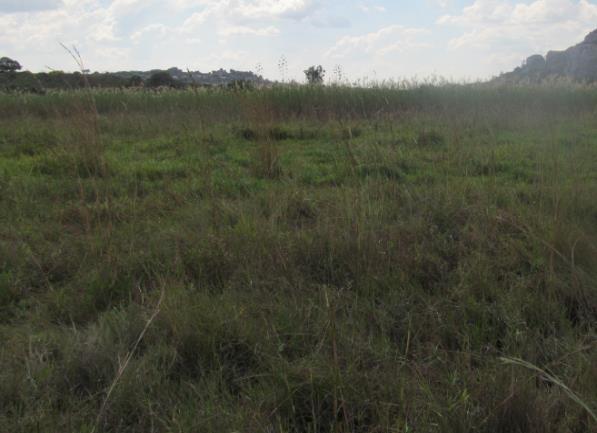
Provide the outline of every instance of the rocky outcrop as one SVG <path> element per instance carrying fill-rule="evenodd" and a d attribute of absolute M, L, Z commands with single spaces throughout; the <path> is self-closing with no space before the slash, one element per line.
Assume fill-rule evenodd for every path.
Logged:
<path fill-rule="evenodd" d="M 585 37 L 584 43 L 587 44 L 597 44 L 597 29 L 596 29 Z"/>
<path fill-rule="evenodd" d="M 597 82 L 597 29 L 585 37 L 584 41 L 563 51 L 549 51 L 545 58 L 540 55 L 534 55 L 528 58 L 521 67 L 516 68 L 514 71 L 501 75 L 499 79 L 505 81 L 520 81 L 535 82 L 544 80 L 550 78 L 564 78 L 580 82 Z"/>

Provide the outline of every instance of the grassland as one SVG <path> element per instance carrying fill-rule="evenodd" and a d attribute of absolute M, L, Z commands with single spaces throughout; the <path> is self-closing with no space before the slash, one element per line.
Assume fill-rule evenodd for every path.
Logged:
<path fill-rule="evenodd" d="M 597 431 L 597 116 L 597 88 L 567 86 L 519 88 L 444 85 L 402 88 L 284 87 L 251 91 L 75 92 L 35 95 L 0 95 L 0 432 L 239 432 L 256 433 L 393 432 L 580 433 Z"/>

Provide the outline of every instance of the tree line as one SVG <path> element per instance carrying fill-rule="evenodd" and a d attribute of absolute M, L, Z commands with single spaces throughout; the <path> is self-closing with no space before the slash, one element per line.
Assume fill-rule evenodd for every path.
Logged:
<path fill-rule="evenodd" d="M 28 71 L 19 72 L 23 68 L 18 61 L 3 56 L 0 60 L 0 90 L 9 91 L 26 91 L 36 93 L 42 93 L 46 90 L 54 89 L 59 90 L 77 89 L 86 87 L 101 88 L 184 88 L 190 86 L 197 86 L 197 84 L 185 82 L 176 79 L 167 71 L 155 71 L 148 78 L 124 73 L 112 73 L 66 72 L 53 70 L 48 72 L 33 73 Z M 311 85 L 320 85 L 324 83 L 325 71 L 321 65 L 310 67 L 304 71 L 306 82 Z M 245 89 L 253 87 L 254 83 L 235 80 L 225 84 L 228 88 Z M 199 83 L 198 86 L 206 86 Z"/>

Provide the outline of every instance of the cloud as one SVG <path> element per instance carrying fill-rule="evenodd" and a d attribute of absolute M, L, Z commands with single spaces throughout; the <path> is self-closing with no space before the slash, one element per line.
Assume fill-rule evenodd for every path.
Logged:
<path fill-rule="evenodd" d="M 209 18 L 219 18 L 234 22 L 284 19 L 301 20 L 306 18 L 313 14 L 321 5 L 321 0 L 199 0 L 195 1 L 187 0 L 178 0 L 176 4 L 180 7 L 185 8 L 189 8 L 192 6 L 201 6 L 200 11 L 193 13 L 186 22 L 198 24 L 202 23 Z"/>
<path fill-rule="evenodd" d="M 362 3 L 358 5 L 359 10 L 366 13 L 381 13 L 386 12 L 386 8 L 384 6 L 377 4 L 366 3 Z"/>
<path fill-rule="evenodd" d="M 435 3 L 441 8 L 447 8 L 450 4 L 450 0 L 435 0 Z"/>
<path fill-rule="evenodd" d="M 460 15 L 445 15 L 438 20 L 439 24 L 456 26 L 466 29 L 464 33 L 450 41 L 451 48 L 490 47 L 511 46 L 513 43 L 521 47 L 544 51 L 551 48 L 563 48 L 581 40 L 584 35 L 594 28 L 597 22 L 597 6 L 585 0 L 536 0 L 528 4 L 520 2 L 515 3 L 493 0 L 476 0 L 471 6 L 465 7 Z"/>
<path fill-rule="evenodd" d="M 279 33 L 279 30 L 271 24 L 280 20 L 291 20 L 300 21 L 307 18 L 318 19 L 317 11 L 321 4 L 321 0 L 198 0 L 194 1 L 188 0 L 177 0 L 178 7 L 191 7 L 191 3 L 200 8 L 185 19 L 180 30 L 182 34 L 195 34 L 203 29 L 206 25 L 215 24 L 218 36 L 225 37 L 235 35 L 271 36 Z"/>
<path fill-rule="evenodd" d="M 244 26 L 233 26 L 229 27 L 223 28 L 218 31 L 219 36 L 225 37 L 239 35 L 244 35 L 265 36 L 263 37 L 279 34 L 279 29 L 273 26 L 269 26 L 264 28 L 255 28 Z"/>
<path fill-rule="evenodd" d="M 332 15 L 326 15 L 315 13 L 308 21 L 312 26 L 320 28 L 346 28 L 351 27 L 351 22 L 346 18 L 340 16 Z"/>
<path fill-rule="evenodd" d="M 308 16 L 320 6 L 320 1 L 316 0 L 255 0 L 251 1 L 233 1 L 229 3 L 235 3 L 233 11 L 246 18 L 258 19 L 269 18 L 282 18 L 299 20 Z"/>
<path fill-rule="evenodd" d="M 252 39 L 278 36 L 282 28 L 279 22 L 288 21 L 310 25 L 339 26 L 345 24 L 330 18 L 321 23 L 311 22 L 315 17 L 319 17 L 320 7 L 326 0 L 71 0 L 0 0 L 0 50 L 20 60 L 24 67 L 38 70 L 46 67 L 71 69 L 75 67 L 58 43 L 77 47 L 91 69 L 125 68 L 130 65 L 164 66 L 165 63 L 194 62 L 203 67 L 218 62 L 235 62 L 237 68 L 244 59 L 253 63 L 255 43 Z M 203 50 L 196 50 L 199 43 Z"/>
<path fill-rule="evenodd" d="M 466 0 L 466 8 L 461 0 L 423 0 L 424 6 L 406 6 L 398 11 L 386 0 L 205 0 L 0 0 L 0 50 L 17 59 L 26 67 L 39 70 L 45 66 L 73 68 L 58 42 L 77 46 L 91 68 L 159 67 L 177 64 L 184 66 L 198 65 L 202 68 L 225 66 L 243 67 L 243 62 L 254 63 L 258 60 L 275 73 L 277 59 L 283 51 L 292 59 L 316 58 L 322 64 L 328 61 L 341 64 L 361 73 L 378 70 L 394 74 L 431 73 L 438 69 L 455 73 L 486 75 L 518 65 L 528 55 L 566 47 L 581 40 L 597 23 L 597 0 Z M 421 28 L 425 24 L 410 15 L 423 9 L 438 17 L 435 27 Z M 353 26 L 361 29 L 377 21 L 389 23 L 357 33 L 336 30 Z"/>
<path fill-rule="evenodd" d="M 134 0 L 116 0 L 105 6 L 100 0 L 63 0 L 56 8 L 41 10 L 30 10 L 26 13 L 0 14 L 0 49 L 11 52 L 14 56 L 22 59 L 23 65 L 28 68 L 32 62 L 39 68 L 47 65 L 56 68 L 58 63 L 74 67 L 68 56 L 60 46 L 59 42 L 78 48 L 85 60 L 106 69 L 121 63 L 126 57 L 126 44 L 122 42 L 124 34 L 119 32 L 119 20 L 126 16 L 126 9 L 132 10 Z M 30 6 L 33 2 L 23 2 Z M 87 66 L 93 68 L 93 64 Z"/>
<path fill-rule="evenodd" d="M 424 48 L 430 45 L 422 39 L 430 33 L 427 30 L 418 28 L 409 28 L 398 25 L 393 25 L 379 29 L 378 31 L 356 36 L 345 36 L 337 41 L 336 44 L 327 51 L 326 56 L 339 59 L 359 55 L 383 56 L 395 52 L 402 52 L 417 48 Z"/>
<path fill-rule="evenodd" d="M 131 35 L 130 39 L 136 44 L 140 43 L 148 38 L 157 39 L 162 39 L 171 32 L 170 28 L 162 24 L 157 23 L 146 26 L 135 32 Z"/>
<path fill-rule="evenodd" d="M 33 12 L 56 9 L 63 5 L 61 0 L 0 0 L 0 12 L 8 13 L 21 12 Z"/>
<path fill-rule="evenodd" d="M 581 41 L 587 33 L 595 28 L 597 21 L 597 5 L 585 0 L 534 0 L 529 3 L 491 0 L 476 0 L 473 4 L 462 9 L 461 13 L 453 15 L 444 15 L 438 20 L 438 24 L 463 30 L 460 34 L 449 40 L 448 47 L 452 52 L 461 50 L 480 59 L 488 70 L 509 70 L 520 64 L 524 58 L 537 53 L 544 54 L 551 49 L 564 49 Z"/>
<path fill-rule="evenodd" d="M 114 16 L 121 16 L 125 14 L 129 14 L 145 9 L 151 8 L 157 6 L 163 5 L 163 3 L 160 3 L 155 0 L 111 0 L 108 7 L 106 8 L 109 13 Z M 100 3 L 96 0 L 86 0 L 95 5 L 94 7 L 102 8 Z"/>

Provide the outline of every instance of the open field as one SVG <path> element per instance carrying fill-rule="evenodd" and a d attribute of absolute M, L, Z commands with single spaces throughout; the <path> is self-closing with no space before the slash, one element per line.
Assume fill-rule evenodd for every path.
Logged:
<path fill-rule="evenodd" d="M 597 163 L 597 88 L 571 86 L 506 88 L 443 85 L 407 88 L 281 87 L 253 91 L 69 92 L 44 95 L 0 95 L 0 432 L 236 432 L 258 433 L 391 432 L 580 433 L 597 431 Z"/>

